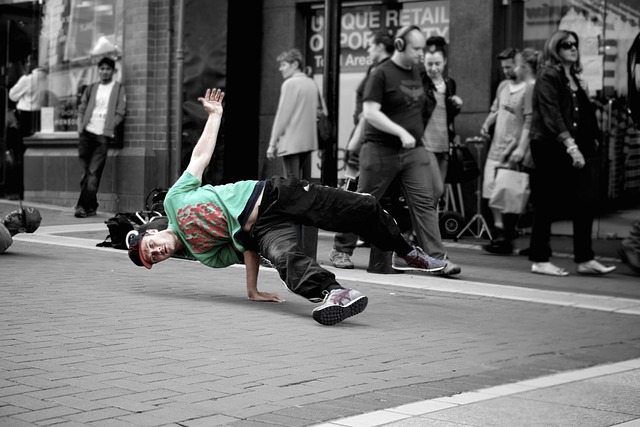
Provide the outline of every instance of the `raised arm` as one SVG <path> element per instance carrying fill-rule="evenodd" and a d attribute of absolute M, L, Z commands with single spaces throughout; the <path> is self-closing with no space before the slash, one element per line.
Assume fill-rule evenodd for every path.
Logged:
<path fill-rule="evenodd" d="M 193 150 L 189 164 L 186 170 L 201 181 L 205 169 L 208 165 L 215 149 L 219 129 L 223 112 L 222 101 L 226 94 L 219 89 L 212 88 L 207 90 L 204 97 L 197 98 L 202 104 L 204 109 L 209 115 L 203 131 L 196 145 Z"/>

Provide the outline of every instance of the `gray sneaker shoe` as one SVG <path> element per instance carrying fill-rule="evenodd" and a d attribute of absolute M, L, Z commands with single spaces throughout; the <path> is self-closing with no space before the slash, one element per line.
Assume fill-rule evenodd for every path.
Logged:
<path fill-rule="evenodd" d="M 342 269 L 353 269 L 354 265 L 350 258 L 350 255 L 346 253 L 337 251 L 334 249 L 332 249 L 329 254 L 329 258 L 332 263 L 334 267 Z"/>
<path fill-rule="evenodd" d="M 392 258 L 392 267 L 397 270 L 410 271 L 408 270 L 418 271 L 435 272 L 444 269 L 446 264 L 446 261 L 434 258 L 428 255 L 418 246 L 414 246 L 414 249 L 408 254 L 404 256 L 400 256 L 394 252 Z"/>
<path fill-rule="evenodd" d="M 324 325 L 333 325 L 342 321 L 347 318 L 358 314 L 365 310 L 368 303 L 368 298 L 356 290 L 345 288 L 343 289 L 335 289 L 327 293 L 322 304 L 313 310 L 312 315 L 317 322 Z"/>
<path fill-rule="evenodd" d="M 458 265 L 454 263 L 447 259 L 446 264 L 446 265 L 442 270 L 436 271 L 433 273 L 436 275 L 449 276 L 456 275 L 461 273 L 461 267 Z"/>

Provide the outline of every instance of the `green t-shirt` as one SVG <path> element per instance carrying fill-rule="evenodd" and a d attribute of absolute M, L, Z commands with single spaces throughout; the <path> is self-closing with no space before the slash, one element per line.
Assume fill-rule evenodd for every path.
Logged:
<path fill-rule="evenodd" d="M 257 183 L 252 180 L 217 186 L 207 185 L 202 186 L 200 181 L 186 170 L 167 193 L 164 203 L 164 208 L 169 221 L 168 227 L 175 232 L 184 245 L 187 251 L 193 258 L 210 267 L 221 268 L 229 266 L 239 262 L 239 253 L 246 251 L 243 246 L 234 236 L 241 228 L 238 218 L 243 211 Z"/>

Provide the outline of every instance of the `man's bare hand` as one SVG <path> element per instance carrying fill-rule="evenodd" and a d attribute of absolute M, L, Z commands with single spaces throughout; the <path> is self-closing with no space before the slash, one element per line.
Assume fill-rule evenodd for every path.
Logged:
<path fill-rule="evenodd" d="M 403 148 L 408 149 L 414 148 L 416 145 L 416 139 L 409 133 L 405 131 L 400 138 L 402 143 Z"/>
<path fill-rule="evenodd" d="M 264 292 L 257 291 L 248 295 L 248 299 L 252 301 L 273 302 L 286 302 L 280 295 L 276 293 Z"/>
<path fill-rule="evenodd" d="M 205 110 L 208 114 L 212 115 L 216 115 L 222 116 L 223 112 L 222 102 L 226 94 L 219 89 L 213 88 L 207 90 L 204 97 L 199 97 L 197 101 L 201 102 Z"/>

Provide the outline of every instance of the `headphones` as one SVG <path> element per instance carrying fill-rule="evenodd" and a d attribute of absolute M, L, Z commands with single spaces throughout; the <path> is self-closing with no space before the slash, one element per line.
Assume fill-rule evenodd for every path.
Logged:
<path fill-rule="evenodd" d="M 403 52 L 406 47 L 406 43 L 405 38 L 408 33 L 414 30 L 422 31 L 418 26 L 414 25 L 410 25 L 402 28 L 395 37 L 393 42 L 395 50 L 399 52 Z"/>

